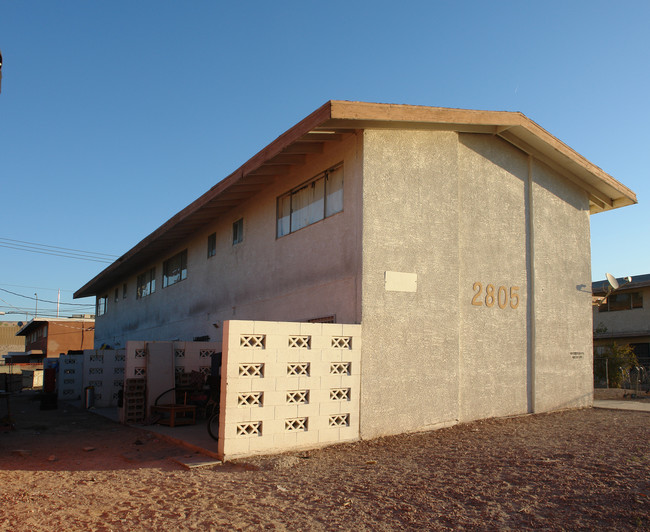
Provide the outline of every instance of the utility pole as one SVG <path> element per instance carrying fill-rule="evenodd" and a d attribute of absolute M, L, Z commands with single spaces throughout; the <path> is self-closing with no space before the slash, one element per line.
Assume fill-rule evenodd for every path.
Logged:
<path fill-rule="evenodd" d="M 35 319 L 37 317 L 38 301 L 38 297 L 37 293 L 33 294 L 36 296 L 35 313 L 35 317 L 34 315 Z"/>

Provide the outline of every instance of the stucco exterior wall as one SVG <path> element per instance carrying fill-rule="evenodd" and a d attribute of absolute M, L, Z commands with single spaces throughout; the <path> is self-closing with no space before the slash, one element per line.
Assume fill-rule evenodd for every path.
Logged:
<path fill-rule="evenodd" d="M 359 285 L 360 265 L 360 200 L 361 166 L 359 158 L 360 138 L 351 133 L 341 142 L 327 144 L 323 154 L 308 155 L 306 164 L 287 176 L 278 179 L 253 198 L 221 219 L 209 224 L 186 245 L 188 252 L 188 279 L 162 289 L 162 263 L 185 248 L 171 249 L 153 265 L 156 269 L 156 292 L 139 300 L 135 298 L 137 274 L 123 281 L 127 283 L 127 297 L 122 299 L 122 283 L 118 287 L 118 302 L 113 300 L 114 288 L 108 292 L 108 308 L 106 314 L 96 318 L 96 346 L 123 347 L 128 340 L 190 340 L 199 336 L 209 336 L 210 341 L 221 341 L 222 331 L 212 326 L 228 319 L 248 319 L 282 321 L 301 321 L 333 315 L 339 323 L 358 323 L 360 319 Z M 276 202 L 278 197 L 341 161 L 344 165 L 344 208 L 341 212 L 289 235 L 276 239 Z M 244 233 L 243 243 L 232 245 L 232 223 L 243 217 Z M 216 231 L 217 248 L 215 257 L 207 258 L 207 237 Z"/>
<path fill-rule="evenodd" d="M 643 298 L 643 308 L 637 308 L 633 309 L 608 312 L 600 312 L 597 306 L 593 306 L 593 322 L 595 330 L 605 328 L 603 332 L 607 335 L 614 335 L 624 333 L 639 333 L 641 332 L 650 333 L 650 288 L 643 287 L 633 291 L 641 293 Z"/>
<path fill-rule="evenodd" d="M 455 423 L 458 417 L 459 372 L 458 245 L 458 149 L 457 134 L 448 132 L 365 130 L 364 135 L 363 248 L 363 281 L 362 314 L 363 334 L 361 392 L 361 434 L 363 438 Z M 386 271 L 417 275 L 416 292 L 386 290 Z"/>
<path fill-rule="evenodd" d="M 441 426 L 476 419 L 587 405 L 591 402 L 591 334 L 588 196 L 562 177 L 503 140 L 493 136 L 426 131 L 365 130 L 364 137 L 364 185 L 362 322 L 363 326 L 361 432 L 363 438 Z M 403 280 L 416 278 L 414 290 L 387 291 L 386 272 L 401 272 Z"/>
<path fill-rule="evenodd" d="M 591 287 L 589 208 L 586 193 L 544 165 L 534 162 L 532 166 L 533 186 L 532 208 L 534 225 L 534 313 L 535 321 L 534 342 L 535 352 L 534 363 L 535 385 L 534 412 L 540 412 L 570 407 L 588 406 L 593 403 L 593 379 Z"/>
<path fill-rule="evenodd" d="M 529 313 L 527 268 L 529 237 L 527 224 L 528 186 L 528 158 L 525 154 L 502 140 L 491 136 L 466 134 L 459 137 L 459 162 L 460 218 L 459 231 L 460 253 L 458 269 L 460 325 L 460 421 L 525 413 L 529 411 L 530 368 L 528 348 L 528 318 Z"/>

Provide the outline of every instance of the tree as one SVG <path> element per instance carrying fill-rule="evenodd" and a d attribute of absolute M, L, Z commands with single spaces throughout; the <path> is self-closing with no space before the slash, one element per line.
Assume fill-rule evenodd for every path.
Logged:
<path fill-rule="evenodd" d="M 607 346 L 604 351 L 597 355 L 594 355 L 594 372 L 597 380 L 604 380 L 607 376 L 608 382 L 608 386 L 612 388 L 620 388 L 625 379 L 626 379 L 630 369 L 638 365 L 638 361 L 635 353 L 632 347 L 628 345 L 619 345 L 614 342 Z M 595 359 L 599 358 L 599 364 Z"/>

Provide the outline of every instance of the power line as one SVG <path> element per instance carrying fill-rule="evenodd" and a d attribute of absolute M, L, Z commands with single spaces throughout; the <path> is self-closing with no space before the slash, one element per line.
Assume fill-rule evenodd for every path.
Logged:
<path fill-rule="evenodd" d="M 0 283 L 0 286 L 10 287 L 17 288 L 24 288 L 36 290 L 47 290 L 57 292 L 57 291 L 74 293 L 76 290 L 57 288 L 52 288 L 42 287 L 23 285 L 17 285 L 4 283 Z"/>
<path fill-rule="evenodd" d="M 34 312 L 34 307 L 17 306 L 9 304 L 4 305 L 0 305 L 0 310 L 13 310 L 24 313 L 25 312 Z M 70 309 L 64 309 L 65 312 L 75 311 L 94 310 L 96 305 L 89 305 L 81 307 L 77 307 Z M 45 306 L 39 308 L 39 314 L 42 308 L 43 311 L 52 310 L 52 308 Z M 0 300 L 1 301 L 5 300 Z"/>
<path fill-rule="evenodd" d="M 0 288 L 0 291 L 4 292 L 20 297 L 36 301 L 56 304 L 61 305 L 65 305 L 79 307 L 88 307 L 88 304 L 78 303 L 67 303 L 49 300 L 44 299 L 40 299 L 36 297 L 29 296 L 10 291 L 2 288 Z"/>
<path fill-rule="evenodd" d="M 56 253 L 44 251 L 40 251 L 29 249 L 22 247 L 18 247 L 4 244 L 0 243 L 0 247 L 17 250 L 52 256 L 56 256 L 81 260 L 104 263 L 112 263 L 112 260 L 86 257 L 73 254 Z"/>
<path fill-rule="evenodd" d="M 41 312 L 39 309 L 38 316 L 36 316 L 33 309 L 30 311 L 26 311 L 22 312 L 14 311 L 6 312 L 4 316 L 14 315 L 18 315 L 33 316 L 36 318 L 75 318 L 76 315 L 62 316 L 54 311 L 49 311 Z M 83 314 L 88 314 L 92 315 L 91 311 Z"/>
<path fill-rule="evenodd" d="M 113 262 L 117 255 L 73 249 L 11 239 L 0 237 L 0 247 L 22 251 L 53 256 L 104 263 L 109 263 Z"/>
<path fill-rule="evenodd" d="M 100 252 L 90 252 L 88 251 L 62 247 L 30 242 L 0 237 L 0 241 L 15 243 L 19 245 L 23 245 L 38 246 L 55 250 L 59 250 L 66 251 L 82 253 L 87 255 L 102 256 L 109 258 L 117 258 L 118 255 L 102 253 Z"/>

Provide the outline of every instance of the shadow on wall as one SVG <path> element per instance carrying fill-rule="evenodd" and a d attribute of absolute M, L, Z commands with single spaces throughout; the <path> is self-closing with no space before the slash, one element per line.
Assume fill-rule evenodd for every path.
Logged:
<path fill-rule="evenodd" d="M 464 146 L 523 181 L 527 181 L 528 175 L 528 170 L 527 166 L 528 154 L 499 137 L 489 137 L 484 134 L 460 133 L 459 142 Z M 584 194 L 579 190 L 577 185 L 570 184 L 566 179 L 546 179 L 542 180 L 536 179 L 534 183 L 568 204 L 580 211 L 584 208 Z M 550 175 L 559 175 L 553 170 L 535 158 L 536 165 L 545 167 Z M 568 193 L 569 187 L 576 192 L 573 194 Z M 521 157 L 512 156 L 516 151 Z M 522 167 L 522 161 L 525 166 Z"/>

